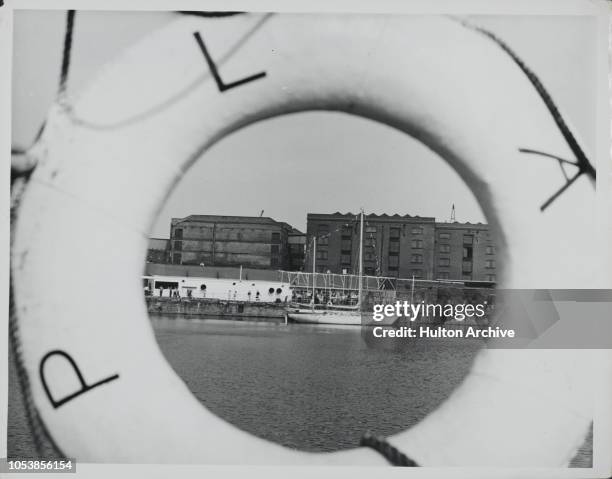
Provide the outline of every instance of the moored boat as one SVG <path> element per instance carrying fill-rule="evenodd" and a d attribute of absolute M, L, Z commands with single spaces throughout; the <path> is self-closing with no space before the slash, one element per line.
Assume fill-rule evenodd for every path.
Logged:
<path fill-rule="evenodd" d="M 391 325 L 397 320 L 397 316 L 386 317 L 383 321 L 374 321 L 371 313 L 362 311 L 363 297 L 363 238 L 364 214 L 362 209 L 360 213 L 360 235 L 358 288 L 357 303 L 353 305 L 315 304 L 316 290 L 316 235 L 313 239 L 312 291 L 310 304 L 293 304 L 287 310 L 287 315 L 290 320 L 300 323 L 319 324 L 352 325 L 356 326 L 379 325 Z"/>

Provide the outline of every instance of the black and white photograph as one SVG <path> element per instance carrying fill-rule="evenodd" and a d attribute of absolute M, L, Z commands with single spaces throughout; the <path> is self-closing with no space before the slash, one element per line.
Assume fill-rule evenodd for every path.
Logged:
<path fill-rule="evenodd" d="M 328 467 L 342 475 L 357 467 L 410 467 L 413 474 L 427 468 L 455 477 L 555 477 L 602 477 L 612 472 L 612 352 L 612 299 L 610 114 L 608 84 L 608 1 L 535 1 L 529 7 L 508 2 L 432 2 L 431 7 L 347 6 L 245 4 L 225 9 L 187 1 L 149 6 L 135 0 L 113 9 L 96 2 L 33 2 L 29 8 L 7 0 L 0 5 L 0 60 L 6 62 L 0 137 L 7 140 L 7 186 L 6 339 L 6 451 L 0 451 L 1 472 L 103 474 L 92 465 L 238 466 L 248 476 L 255 466 L 275 466 L 273 474 L 289 474 L 287 467 Z"/>

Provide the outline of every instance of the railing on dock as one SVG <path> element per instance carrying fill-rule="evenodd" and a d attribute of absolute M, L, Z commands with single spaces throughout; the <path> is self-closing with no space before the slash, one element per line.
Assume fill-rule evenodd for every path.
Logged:
<path fill-rule="evenodd" d="M 405 278 L 371 276 L 363 275 L 363 301 L 364 305 L 376 303 L 390 303 L 398 300 L 403 301 L 434 303 L 481 303 L 485 302 L 490 305 L 495 304 L 495 283 L 479 281 L 445 280 L 432 280 Z M 325 273 L 314 273 L 317 292 L 317 297 L 320 302 L 326 302 L 331 299 L 333 303 L 344 304 L 355 304 L 359 279 L 358 275 Z M 278 281 L 288 283 L 295 293 L 303 299 L 312 297 L 313 273 L 303 272 L 278 271 Z"/>

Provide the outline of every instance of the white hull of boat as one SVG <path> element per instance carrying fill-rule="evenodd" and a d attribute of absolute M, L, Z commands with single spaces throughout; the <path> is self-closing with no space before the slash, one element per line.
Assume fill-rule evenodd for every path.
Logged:
<path fill-rule="evenodd" d="M 288 318 L 298 323 L 319 324 L 328 324 L 351 325 L 355 325 L 360 326 L 362 323 L 361 314 L 357 312 L 333 311 L 300 311 L 288 313 Z"/>
<path fill-rule="evenodd" d="M 393 324 L 397 319 L 397 317 L 386 318 L 380 322 L 372 320 L 367 314 L 355 311 L 338 311 L 336 310 L 316 311 L 310 310 L 296 310 L 288 312 L 288 318 L 298 323 L 317 324 L 330 324 L 341 325 L 368 326 L 373 325 L 384 326 Z"/>

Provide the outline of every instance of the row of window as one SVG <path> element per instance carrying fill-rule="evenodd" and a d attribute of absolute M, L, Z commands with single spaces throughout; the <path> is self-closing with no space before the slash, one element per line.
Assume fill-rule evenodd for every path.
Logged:
<path fill-rule="evenodd" d="M 173 239 L 178 240 L 182 240 L 183 238 L 183 228 L 175 228 L 174 231 Z M 274 243 L 280 243 L 280 232 L 271 232 L 271 242 Z M 237 237 L 240 241 L 242 235 L 240 231 L 238 231 L 237 233 Z"/>
<path fill-rule="evenodd" d="M 389 251 L 395 252 L 399 251 L 399 228 L 391 228 L 392 233 L 389 239 Z M 342 236 L 342 242 L 341 249 L 345 251 L 351 250 L 352 246 L 352 237 L 346 237 Z M 424 244 L 423 239 L 413 239 L 411 242 L 411 248 L 416 249 L 422 249 Z M 374 247 L 376 244 L 376 239 L 371 236 L 364 239 L 364 245 L 367 247 Z M 325 246 L 329 244 L 329 236 L 323 236 L 318 238 L 317 243 L 321 246 Z M 450 253 L 450 244 L 439 244 L 439 251 L 442 253 Z M 473 235 L 464 235 L 463 245 L 473 245 Z M 495 254 L 494 246 L 490 245 L 486 247 L 485 254 Z M 440 239 L 447 239 L 451 236 L 447 233 L 440 233 Z M 395 232 L 392 230 L 398 230 Z"/>
<path fill-rule="evenodd" d="M 449 244 L 443 244 L 439 245 L 439 252 L 442 253 L 450 253 L 450 249 L 451 249 Z M 469 257 L 471 257 L 473 250 L 473 248 L 469 247 L 465 247 L 463 248 L 464 258 Z M 495 254 L 494 246 L 486 246 L 485 253 L 485 254 L 490 255 Z"/>
<path fill-rule="evenodd" d="M 390 268 L 396 268 L 399 264 L 399 255 L 395 254 L 390 254 L 388 257 L 388 263 Z M 317 250 L 316 255 L 317 260 L 329 260 L 329 255 L 327 250 L 323 249 L 324 250 Z M 364 255 L 364 261 L 376 261 L 376 253 L 367 250 Z M 351 265 L 351 257 L 350 253 L 343 253 L 341 256 L 341 261 L 343 265 Z M 411 263 L 423 263 L 423 254 L 412 254 L 410 260 Z M 442 257 L 438 259 L 438 266 L 450 266 L 450 257 Z M 496 267 L 496 263 L 494 259 L 485 260 L 485 268 L 492 269 Z M 271 255 L 278 255 L 280 252 L 280 245 L 271 245 Z M 471 248 L 464 248 L 464 259 L 471 260 Z M 464 271 L 471 271 L 471 261 L 464 261 Z M 175 243 L 179 243 L 179 247 L 174 246 L 176 251 L 181 251 L 180 242 Z"/>
<path fill-rule="evenodd" d="M 351 238 L 356 233 L 357 229 L 350 226 L 342 226 L 341 235 L 345 238 Z M 402 228 L 398 227 L 389 227 L 389 234 L 391 239 L 399 239 L 400 237 Z M 317 235 L 320 236 L 328 234 L 330 230 L 328 224 L 319 224 L 317 227 Z M 367 234 L 376 234 L 378 231 L 378 226 L 366 225 L 363 231 Z M 418 235 L 423 234 L 424 229 L 420 226 L 416 226 L 411 228 L 411 234 Z"/>
<path fill-rule="evenodd" d="M 399 268 L 399 256 L 395 255 L 390 255 L 388 258 L 388 268 L 393 270 Z M 410 260 L 411 263 L 416 264 L 423 264 L 423 254 L 412 254 Z M 329 260 L 328 251 L 327 250 L 318 250 L 316 256 L 316 260 Z M 445 267 L 450 267 L 450 258 L 446 257 L 438 258 L 438 266 Z M 462 265 L 463 272 L 472 272 L 472 261 L 464 261 Z M 344 265 L 351 265 L 351 256 L 347 254 L 343 254 L 341 257 L 341 263 Z M 495 260 L 485 260 L 485 268 L 490 269 L 494 269 L 496 266 Z M 372 253 L 367 253 L 363 256 L 365 261 L 376 261 L 376 256 Z"/>
<path fill-rule="evenodd" d="M 352 248 L 352 242 L 349 240 L 342 240 L 341 249 L 342 254 L 351 254 Z M 388 249 L 389 254 L 398 254 L 400 250 L 400 246 L 398 242 L 390 242 Z M 413 240 L 410 245 L 414 249 L 419 249 L 423 248 L 423 240 Z M 451 248 L 449 244 L 441 244 L 439 247 L 439 253 L 450 253 Z M 464 258 L 471 257 L 472 252 L 472 248 L 468 247 L 464 247 Z M 495 253 L 493 246 L 487 246 L 485 252 L 486 254 L 490 255 Z M 374 247 L 374 242 L 366 240 L 366 248 Z M 328 244 L 326 243 L 319 246 L 325 247 Z M 180 244 L 177 248 L 175 245 L 175 249 L 180 249 Z"/>
<path fill-rule="evenodd" d="M 280 250 L 280 245 L 278 244 L 274 244 L 270 245 L 271 250 L 271 254 L 279 254 Z M 173 247 L 174 251 L 182 251 L 182 242 L 180 241 L 174 241 L 173 243 Z M 294 249 L 294 251 L 298 252 L 300 250 Z"/>
<path fill-rule="evenodd" d="M 452 234 L 444 232 L 440 232 L 438 235 L 438 239 L 441 240 L 450 240 Z M 472 244 L 473 242 L 473 235 L 463 235 L 463 243 L 466 244 Z"/>
<path fill-rule="evenodd" d="M 438 266 L 450 266 L 450 258 L 446 257 L 441 257 L 438 261 Z M 496 267 L 496 263 L 495 260 L 485 260 L 485 268 L 492 269 Z M 463 269 L 466 271 L 471 271 L 472 266 L 472 262 L 468 260 L 469 261 L 463 261 Z"/>

